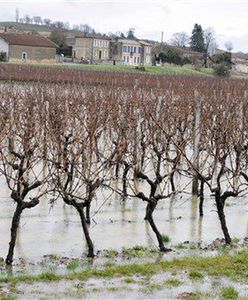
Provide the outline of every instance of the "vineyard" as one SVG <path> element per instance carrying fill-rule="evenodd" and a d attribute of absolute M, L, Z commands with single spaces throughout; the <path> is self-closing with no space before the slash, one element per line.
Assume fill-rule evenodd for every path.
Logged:
<path fill-rule="evenodd" d="M 165 246 L 165 239 L 157 224 L 156 212 L 159 202 L 176 202 L 179 198 L 188 199 L 190 195 L 198 200 L 198 212 L 200 218 L 208 218 L 204 211 L 205 201 L 212 201 L 215 205 L 216 215 L 226 243 L 231 245 L 233 228 L 229 228 L 225 208 L 230 198 L 234 198 L 237 205 L 245 198 L 248 190 L 248 81 L 221 80 L 191 77 L 152 76 L 137 74 L 122 74 L 72 71 L 66 70 L 58 73 L 51 69 L 44 69 L 40 72 L 37 67 L 26 67 L 8 66 L 8 70 L 2 65 L 0 71 L 0 77 L 6 80 L 0 84 L 1 144 L 1 178 L 9 192 L 9 203 L 15 202 L 10 231 L 10 240 L 6 263 L 13 264 L 15 246 L 23 212 L 39 206 L 47 199 L 52 207 L 61 201 L 75 210 L 80 221 L 84 238 L 87 244 L 87 256 L 94 258 L 96 251 L 91 227 L 94 202 L 101 201 L 106 194 L 122 204 L 132 200 L 145 206 L 144 218 L 152 231 L 160 252 L 168 252 L 173 250 Z M 22 80 L 23 82 L 14 84 L 9 80 Z M 106 205 L 103 200 L 100 209 Z M 243 207 L 244 215 L 248 207 Z M 245 229 L 246 224 L 238 224 Z"/>

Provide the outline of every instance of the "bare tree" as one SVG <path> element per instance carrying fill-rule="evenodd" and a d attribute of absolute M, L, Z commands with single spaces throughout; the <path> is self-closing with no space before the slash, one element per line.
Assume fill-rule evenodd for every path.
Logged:
<path fill-rule="evenodd" d="M 226 43 L 225 41 L 225 46 L 228 52 L 231 52 L 233 49 L 233 45 L 231 41 L 227 41 Z"/>
<path fill-rule="evenodd" d="M 38 25 L 42 24 L 42 18 L 39 16 L 35 16 L 32 18 L 34 23 Z"/>
<path fill-rule="evenodd" d="M 190 39 L 189 35 L 185 32 L 177 32 L 179 33 L 174 33 L 171 40 L 171 44 L 178 47 L 186 47 L 189 43 Z"/>
<path fill-rule="evenodd" d="M 32 22 L 32 18 L 28 15 L 25 15 L 23 19 L 26 24 L 30 24 Z"/>
<path fill-rule="evenodd" d="M 204 58 L 204 66 L 207 67 L 208 57 L 210 54 L 214 54 L 216 51 L 217 45 L 215 35 L 215 33 L 213 29 L 209 27 L 204 32 L 204 41 L 205 45 Z"/>
<path fill-rule="evenodd" d="M 79 30 L 86 33 L 93 33 L 94 31 L 94 29 L 90 26 L 87 24 L 79 24 Z"/>
<path fill-rule="evenodd" d="M 60 21 L 57 21 L 53 23 L 54 27 L 58 28 L 59 29 L 63 29 L 64 27 L 64 23 Z"/>
<path fill-rule="evenodd" d="M 52 24 L 52 20 L 48 18 L 47 18 L 43 19 L 43 21 L 44 25 L 49 26 Z"/>

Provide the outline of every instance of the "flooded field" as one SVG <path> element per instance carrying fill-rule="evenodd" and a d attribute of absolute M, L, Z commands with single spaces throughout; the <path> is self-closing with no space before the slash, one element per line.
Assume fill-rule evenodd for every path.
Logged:
<path fill-rule="evenodd" d="M 200 280 L 191 280 L 188 278 L 188 274 L 178 274 L 177 276 L 169 274 L 160 274 L 149 277 L 138 277 L 130 279 L 125 278 L 111 279 L 91 279 L 85 283 L 77 280 L 73 282 L 63 280 L 59 282 L 49 283 L 19 284 L 18 289 L 18 299 L 45 299 L 218 299 L 221 290 L 225 290 L 227 286 L 234 286 L 236 291 L 238 289 L 240 298 L 246 299 L 247 293 L 247 286 L 243 284 L 233 284 L 230 280 L 226 279 L 225 280 L 216 278 L 206 277 Z"/>
<path fill-rule="evenodd" d="M 79 257 L 87 253 L 79 217 L 75 210 L 59 201 L 53 207 L 45 197 L 37 207 L 25 211 L 22 217 L 16 248 L 16 258 L 20 257 L 38 261 L 43 255 L 52 254 L 62 256 Z M 124 247 L 132 247 L 138 245 L 150 246 L 156 249 L 157 243 L 155 236 L 148 224 L 144 221 L 145 211 L 145 203 L 139 199 L 131 198 L 123 202 L 117 195 L 104 192 L 99 194 L 96 200 L 92 204 L 92 223 L 89 228 L 96 250 L 111 249 L 119 250 Z M 207 196 L 204 207 L 204 217 L 200 219 L 198 209 L 199 201 L 184 194 L 171 199 L 166 199 L 160 202 L 155 214 L 157 224 L 162 234 L 169 236 L 172 246 L 185 241 L 208 244 L 217 238 L 222 238 L 222 234 L 214 200 Z M 248 198 L 230 198 L 226 207 L 226 215 L 231 236 L 238 238 L 248 237 Z M 0 257 L 6 255 L 10 234 L 10 225 L 15 205 L 9 197 L 9 192 L 1 180 L 0 238 L 1 237 Z"/>
<path fill-rule="evenodd" d="M 73 299 L 77 298 L 94 299 L 243 299 L 248 296 L 247 287 L 248 245 L 248 139 L 247 81 L 216 81 L 192 78 L 167 78 L 163 77 L 137 78 L 135 86 L 131 77 L 118 77 L 118 88 L 113 88 L 115 76 L 95 78 L 93 73 L 89 82 L 79 86 L 67 83 L 50 84 L 43 82 L 14 86 L 4 83 L 0 89 L 0 115 L 3 120 L 0 133 L 0 297 L 12 297 L 20 299 Z"/>
<path fill-rule="evenodd" d="M 155 264 L 187 257 L 214 257 L 224 251 L 222 244 L 217 244 L 213 247 L 208 247 L 214 240 L 223 238 L 214 200 L 207 193 L 204 205 L 204 218 L 199 217 L 199 199 L 192 197 L 185 193 L 160 202 L 155 213 L 156 222 L 162 234 L 168 236 L 170 240 L 167 244 L 173 251 L 165 254 L 159 253 L 156 238 L 149 225 L 144 219 L 146 204 L 138 198 L 128 198 L 125 202 L 117 195 L 101 189 L 97 195 L 96 200 L 92 202 L 92 222 L 89 228 L 94 243 L 97 257 L 91 262 L 86 259 L 87 247 L 78 215 L 75 210 L 64 204 L 62 200 L 51 205 L 47 197 L 43 198 L 38 206 L 24 212 L 19 229 L 16 247 L 16 251 L 13 269 L 6 269 L 0 265 L 0 273 L 2 278 L 17 278 L 13 283 L 0 283 L 0 296 L 14 295 L 14 299 L 84 299 L 219 299 L 222 294 L 237 291 L 241 300 L 248 296 L 247 282 L 236 280 L 223 276 L 209 276 L 203 272 L 186 270 L 181 268 L 156 274 L 146 269 L 147 274 L 127 275 L 111 275 L 78 279 L 76 275 L 96 267 L 101 270 L 107 267 L 148 263 Z M 230 198 L 225 209 L 231 236 L 235 242 L 247 240 L 248 234 L 248 197 Z M 0 257 L 5 257 L 9 240 L 11 219 L 15 206 L 9 196 L 9 192 L 3 180 L 1 180 L 1 198 L 0 231 L 1 242 Z M 18 276 L 40 276 L 44 274 L 41 280 L 25 279 L 18 279 Z M 140 181 L 140 189 L 147 192 L 147 186 Z M 242 250 L 244 246 L 236 246 L 233 253 Z M 70 280 L 65 280 L 63 276 L 68 276 Z M 57 274 L 62 279 L 56 280 Z M 74 281 L 69 277 L 75 275 Z M 141 249 L 136 252 L 130 249 Z"/>

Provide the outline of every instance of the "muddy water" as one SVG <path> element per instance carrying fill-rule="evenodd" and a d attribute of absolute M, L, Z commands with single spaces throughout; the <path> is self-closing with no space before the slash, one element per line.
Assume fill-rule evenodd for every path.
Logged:
<path fill-rule="evenodd" d="M 228 286 L 234 286 L 239 292 L 239 297 L 245 297 L 247 294 L 247 286 L 243 284 L 233 283 L 229 279 L 224 279 L 205 277 L 204 280 L 192 281 L 187 278 L 187 274 L 178 274 L 175 278 L 179 278 L 182 283 L 179 287 L 172 287 L 164 285 L 165 280 L 174 278 L 170 274 L 164 273 L 147 278 L 134 278 L 138 282 L 131 284 L 127 284 L 122 278 L 108 279 L 91 279 L 85 283 L 85 282 L 76 281 L 72 282 L 68 281 L 64 281 L 47 283 L 35 283 L 31 285 L 23 283 L 18 286 L 19 293 L 18 298 L 23 300 L 32 299 L 39 294 L 39 299 L 193 299 L 189 297 L 191 293 L 209 294 L 211 292 L 211 299 L 217 299 L 221 288 Z M 154 288 L 154 283 L 158 284 L 162 287 Z M 179 295 L 183 295 L 187 296 L 188 293 L 188 298 Z M 138 283 L 143 280 L 142 284 Z"/>
<path fill-rule="evenodd" d="M 24 211 L 17 241 L 15 258 L 22 257 L 35 260 L 46 254 L 78 257 L 87 251 L 78 216 L 74 209 L 64 205 L 60 200 L 51 208 L 48 198 L 43 198 L 41 202 L 37 207 Z M 138 244 L 155 247 L 157 243 L 154 234 L 144 220 L 145 210 L 145 204 L 140 199 L 130 198 L 124 203 L 116 196 L 100 191 L 92 208 L 93 220 L 90 229 L 96 250 L 108 249 L 112 248 L 119 250 L 123 247 L 132 247 Z M 222 237 L 222 234 L 213 199 L 208 196 L 205 202 L 204 211 L 205 215 L 203 219 L 198 218 L 198 201 L 185 194 L 182 194 L 170 200 L 166 199 L 160 202 L 154 216 L 161 233 L 169 235 L 172 245 L 188 240 L 194 242 L 204 242 L 209 243 L 218 237 Z M 233 237 L 243 238 L 248 236 L 248 198 L 234 198 L 227 201 L 226 213 L 228 226 Z M 15 205 L 9 197 L 9 191 L 1 178 L 0 219 L 0 257 L 6 256 L 9 239 L 11 220 Z"/>

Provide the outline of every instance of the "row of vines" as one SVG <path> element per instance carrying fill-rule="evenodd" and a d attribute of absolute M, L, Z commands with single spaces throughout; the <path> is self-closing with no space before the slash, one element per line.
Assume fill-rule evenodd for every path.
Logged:
<path fill-rule="evenodd" d="M 91 205 L 96 198 L 99 190 L 107 190 L 120 196 L 123 202 L 132 197 L 147 204 L 144 217 L 156 236 L 160 251 L 170 251 L 165 246 L 160 232 L 153 214 L 159 202 L 191 191 L 199 200 L 199 215 L 204 218 L 204 199 L 206 194 L 211 194 L 216 204 L 217 213 L 226 243 L 232 242 L 225 214 L 225 205 L 228 197 L 235 197 L 236 201 L 245 196 L 248 190 L 248 97 L 246 93 L 248 86 L 246 81 L 217 80 L 187 77 L 180 77 L 106 74 L 104 78 L 93 71 L 89 76 L 82 75 L 80 86 L 78 80 L 68 83 L 31 82 L 15 83 L 5 82 L 0 85 L 0 175 L 5 181 L 10 193 L 10 200 L 16 203 L 11 226 L 11 237 L 6 262 L 12 265 L 18 229 L 23 211 L 37 206 L 46 197 L 52 202 L 61 201 L 75 209 L 79 216 L 88 248 L 88 256 L 93 258 L 95 252 L 93 240 L 90 233 Z M 141 180 L 148 187 L 144 190 L 140 184 Z"/>

